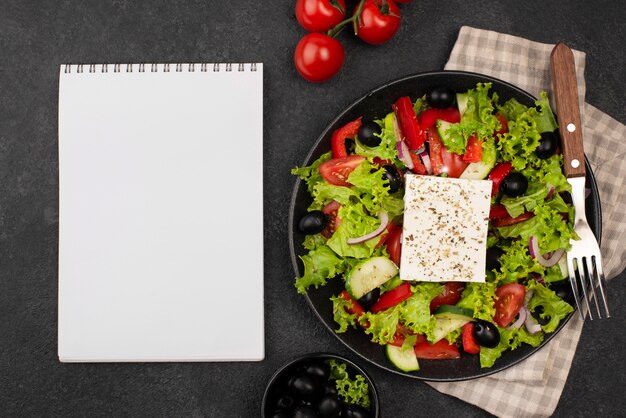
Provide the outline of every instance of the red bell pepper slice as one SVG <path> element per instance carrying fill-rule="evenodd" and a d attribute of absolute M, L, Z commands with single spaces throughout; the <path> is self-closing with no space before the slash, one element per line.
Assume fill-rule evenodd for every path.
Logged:
<path fill-rule="evenodd" d="M 350 296 L 346 290 L 343 290 L 340 294 L 340 295 L 344 300 L 352 302 L 351 303 L 351 307 L 346 306 L 345 309 L 347 313 L 352 314 L 356 314 L 358 319 L 364 312 L 364 310 L 357 301 Z"/>
<path fill-rule="evenodd" d="M 377 313 L 385 310 L 397 305 L 403 301 L 409 298 L 413 293 L 409 282 L 405 282 L 397 287 L 381 295 L 377 302 L 374 304 L 370 310 L 373 313 Z"/>
<path fill-rule="evenodd" d="M 337 158 L 344 157 L 348 155 L 345 143 L 346 138 L 354 138 L 358 133 L 358 131 L 362 123 L 362 117 L 360 117 L 353 121 L 348 123 L 342 127 L 334 131 L 331 139 L 331 143 L 332 157 Z"/>
<path fill-rule="evenodd" d="M 392 106 L 396 117 L 399 123 L 400 129 L 405 137 L 406 143 L 410 150 L 418 150 L 423 148 L 425 140 L 425 133 L 420 126 L 415 112 L 413 108 L 413 104 L 408 96 L 403 96 L 396 101 Z"/>
<path fill-rule="evenodd" d="M 454 359 L 462 357 L 457 346 L 449 343 L 446 339 L 443 339 L 432 345 L 426 341 L 416 345 L 414 350 L 417 358 L 422 359 Z"/>
<path fill-rule="evenodd" d="M 474 324 L 475 323 L 471 322 L 464 325 L 462 329 L 462 341 L 463 349 L 466 353 L 471 354 L 478 354 L 480 351 L 480 346 L 477 342 L 474 336 Z"/>
<path fill-rule="evenodd" d="M 420 157 L 413 152 L 409 152 L 411 160 L 412 161 L 414 166 L 411 170 L 413 173 L 423 175 L 427 174 L 427 170 Z"/>
<path fill-rule="evenodd" d="M 426 130 L 431 127 L 434 126 L 437 120 L 443 120 L 450 123 L 456 123 L 460 122 L 460 113 L 456 107 L 444 108 L 446 109 L 431 108 L 427 109 L 420 113 L 418 120 L 419 126 L 423 129 L 421 130 Z"/>
<path fill-rule="evenodd" d="M 482 159 L 482 143 L 475 134 L 468 138 L 468 142 L 466 147 L 466 151 L 463 157 L 463 161 L 470 163 L 480 162 Z"/>
<path fill-rule="evenodd" d="M 492 181 L 492 196 L 495 196 L 498 192 L 500 184 L 503 180 L 512 170 L 512 166 L 510 162 L 503 162 L 498 164 L 497 164 L 488 176 L 488 179 Z"/>

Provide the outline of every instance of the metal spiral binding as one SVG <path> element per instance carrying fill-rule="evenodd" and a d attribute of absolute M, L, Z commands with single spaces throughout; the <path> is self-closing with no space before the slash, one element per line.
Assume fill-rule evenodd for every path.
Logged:
<path fill-rule="evenodd" d="M 138 63 L 136 71 L 143 73 L 147 71 L 146 66 L 150 65 L 150 72 L 159 72 L 159 68 L 162 64 L 162 72 L 171 72 L 171 66 L 175 66 L 172 70 L 176 72 L 196 72 L 196 63 L 190 63 L 187 64 L 181 63 L 172 64 L 168 63 L 160 64 L 154 63 L 148 64 Z M 66 64 L 62 67 L 62 71 L 67 74 L 72 73 L 74 66 L 76 74 L 85 72 L 94 73 L 98 72 L 97 64 Z M 109 65 L 112 65 L 114 74 L 124 71 L 131 74 L 134 70 L 135 64 L 126 64 L 114 63 L 116 64 L 99 64 L 101 73 L 109 73 Z M 224 71 L 229 72 L 233 72 L 233 65 L 237 65 L 237 71 L 242 72 L 246 71 L 246 63 L 212 63 L 212 72 L 220 72 L 223 64 Z M 200 63 L 200 72 L 209 72 L 210 63 Z M 249 63 L 249 71 L 257 72 L 257 63 Z M 125 65 L 125 70 L 121 69 Z"/>

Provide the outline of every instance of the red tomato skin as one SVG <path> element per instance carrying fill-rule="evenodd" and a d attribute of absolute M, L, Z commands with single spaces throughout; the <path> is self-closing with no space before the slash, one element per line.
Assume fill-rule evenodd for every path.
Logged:
<path fill-rule="evenodd" d="M 344 0 L 337 0 L 337 2 L 343 10 L 343 12 L 332 5 L 330 0 L 296 0 L 295 12 L 296 18 L 300 25 L 306 30 L 310 32 L 326 32 L 339 23 L 345 18 L 346 5 Z"/>
<path fill-rule="evenodd" d="M 413 293 L 409 282 L 405 282 L 395 288 L 389 291 L 380 296 L 377 302 L 371 307 L 370 311 L 373 313 L 378 313 L 397 305 L 403 301 L 409 298 Z"/>
<path fill-rule="evenodd" d="M 402 227 L 398 227 L 393 230 L 389 231 L 388 236 L 386 240 L 386 248 L 391 260 L 398 266 L 400 266 L 401 257 L 402 237 Z"/>
<path fill-rule="evenodd" d="M 320 165 L 319 170 L 322 177 L 331 184 L 341 186 L 350 187 L 350 185 L 347 181 L 349 174 L 359 165 L 365 160 L 365 157 L 354 155 L 351 155 L 339 158 L 334 158 L 325 162 Z"/>
<path fill-rule="evenodd" d="M 460 120 L 460 113 L 456 107 L 451 107 L 444 109 L 430 108 L 425 110 L 421 112 L 418 118 L 420 127 L 425 130 L 435 125 L 437 120 L 443 120 L 452 123 L 458 123 Z"/>
<path fill-rule="evenodd" d="M 331 139 L 331 143 L 332 157 L 335 158 L 345 157 L 348 156 L 345 143 L 346 139 L 350 138 L 354 138 L 357 134 L 362 122 L 362 117 L 360 117 L 353 121 L 348 123 L 342 127 L 334 131 Z"/>
<path fill-rule="evenodd" d="M 392 0 L 386 0 L 389 9 L 388 13 L 383 15 L 379 9 L 383 4 L 383 0 L 367 0 L 361 13 L 360 20 L 357 29 L 357 36 L 365 42 L 374 45 L 379 45 L 388 42 L 395 34 L 399 29 L 401 21 L 400 14 L 400 10 L 396 3 Z"/>
<path fill-rule="evenodd" d="M 524 212 L 524 213 L 514 218 L 508 215 L 504 217 L 491 220 L 494 227 L 501 227 L 513 225 L 523 222 L 532 218 L 536 215 L 532 212 Z"/>
<path fill-rule="evenodd" d="M 316 83 L 324 82 L 335 76 L 339 71 L 343 64 L 345 56 L 344 47 L 335 39 L 322 33 L 311 33 L 304 36 L 297 45 L 294 54 L 294 60 L 297 71 L 302 77 L 308 81 Z"/>
<path fill-rule="evenodd" d="M 479 140 L 476 135 L 472 135 L 469 139 L 466 147 L 466 151 L 462 158 L 464 162 L 470 163 L 479 162 L 482 160 L 482 141 Z"/>
<path fill-rule="evenodd" d="M 392 222 L 389 222 L 385 232 L 380 236 L 379 241 L 376 246 L 375 248 L 377 248 L 385 244 L 387 240 L 392 233 L 394 231 L 397 229 L 401 229 L 401 227 L 396 224 Z"/>
<path fill-rule="evenodd" d="M 463 161 L 462 156 L 458 154 L 451 153 L 446 149 L 438 135 L 436 127 L 432 126 L 428 131 L 431 164 L 433 168 L 434 175 L 447 174 L 447 177 L 458 178 L 469 164 Z"/>
<path fill-rule="evenodd" d="M 397 324 L 397 328 L 392 341 L 388 343 L 388 344 L 400 347 L 402 346 L 407 336 L 416 335 L 416 341 L 414 345 L 416 345 L 426 341 L 426 337 L 421 334 L 416 334 L 411 330 L 407 328 L 402 322 Z"/>
<path fill-rule="evenodd" d="M 364 313 L 364 310 L 357 301 L 350 296 L 346 290 L 343 290 L 340 294 L 340 295 L 344 300 L 349 301 L 353 304 L 351 308 L 345 307 L 346 311 L 350 314 L 356 314 L 358 318 L 359 317 Z"/>
<path fill-rule="evenodd" d="M 502 162 L 497 164 L 489 174 L 488 179 L 492 181 L 492 197 L 498 194 L 500 184 L 507 175 L 511 172 L 512 168 L 512 164 L 509 162 Z"/>
<path fill-rule="evenodd" d="M 474 323 L 471 322 L 464 325 L 462 329 L 462 341 L 463 349 L 466 353 L 471 354 L 478 354 L 480 351 L 480 346 L 477 342 L 473 334 L 474 327 Z"/>
<path fill-rule="evenodd" d="M 455 305 L 459 302 L 460 298 L 465 286 L 464 283 L 458 282 L 448 282 L 444 284 L 444 289 L 441 294 L 435 297 L 430 303 L 430 311 L 433 312 L 441 305 Z"/>
<path fill-rule="evenodd" d="M 461 357 L 460 351 L 456 345 L 451 344 L 445 339 L 443 339 L 432 345 L 427 341 L 426 341 L 416 345 L 414 350 L 417 358 L 422 359 L 456 359 Z"/>
<path fill-rule="evenodd" d="M 501 327 L 506 327 L 512 323 L 522 306 L 526 291 L 525 286 L 515 283 L 508 283 L 497 288 L 495 292 L 496 298 L 494 305 L 496 312 L 494 318 L 494 322 Z"/>
<path fill-rule="evenodd" d="M 506 133 L 508 133 L 508 124 L 507 120 L 501 113 L 497 113 L 496 117 L 497 117 L 499 122 L 500 122 L 501 127 L 500 129 L 493 134 L 497 141 L 499 139 L 498 134 L 502 135 Z"/>
<path fill-rule="evenodd" d="M 334 233 L 337 229 L 341 223 L 341 219 L 338 215 L 338 210 L 342 207 L 337 201 L 333 200 L 333 201 L 324 206 L 322 210 L 323 213 L 329 216 L 330 219 L 328 224 L 324 230 L 320 233 L 327 239 L 331 238 Z"/>

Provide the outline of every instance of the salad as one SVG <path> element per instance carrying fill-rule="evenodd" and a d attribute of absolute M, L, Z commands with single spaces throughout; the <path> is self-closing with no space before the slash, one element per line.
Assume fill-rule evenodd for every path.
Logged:
<path fill-rule="evenodd" d="M 445 86 L 434 88 L 421 98 L 400 97 L 390 105 L 388 115 L 363 115 L 332 133 L 330 150 L 308 166 L 294 168 L 291 172 L 303 180 L 312 199 L 307 213 L 299 221 L 298 229 L 306 235 L 303 244 L 308 253 L 302 256 L 303 274 L 294 281 L 297 291 L 304 294 L 308 289 L 322 287 L 330 280 L 342 280 L 345 290 L 331 297 L 337 334 L 353 326 L 368 335 L 373 344 L 379 344 L 395 367 L 407 372 L 419 370 L 418 359 L 437 360 L 479 355 L 480 366 L 489 369 L 506 350 L 513 350 L 526 343 L 536 348 L 573 310 L 564 254 L 570 247 L 570 239 L 578 239 L 574 231 L 570 187 L 563 173 L 556 121 L 544 92 L 531 108 L 511 99 L 501 104 L 490 83 L 479 83 L 469 91 L 455 92 Z M 403 238 L 404 188 L 405 178 L 410 175 L 447 177 L 472 180 L 485 179 L 492 181 L 491 203 L 485 248 L 486 266 L 484 283 L 455 281 L 454 271 L 446 282 L 401 281 L 399 274 Z M 428 237 L 416 237 L 435 247 L 441 242 L 428 242 Z"/>

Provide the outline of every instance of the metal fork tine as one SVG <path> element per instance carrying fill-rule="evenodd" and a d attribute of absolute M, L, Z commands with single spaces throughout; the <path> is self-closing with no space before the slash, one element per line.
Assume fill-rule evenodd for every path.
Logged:
<path fill-rule="evenodd" d="M 581 261 L 584 267 L 583 271 L 586 278 L 588 278 L 588 286 L 591 290 L 590 297 L 593 301 L 595 303 L 597 314 L 598 319 L 603 319 L 600 310 L 600 302 L 597 297 L 595 280 L 595 271 L 591 264 L 592 260 L 588 257 L 582 257 Z"/>
<path fill-rule="evenodd" d="M 589 300 L 586 288 L 587 288 L 587 282 L 586 284 L 583 268 L 584 263 L 580 262 L 580 260 L 576 258 L 576 264 L 577 268 L 576 270 L 576 274 L 581 285 L 583 296 L 589 317 L 590 320 L 593 320 L 593 318 L 589 302 Z"/>
<path fill-rule="evenodd" d="M 584 315 L 580 299 L 580 295 L 576 279 L 576 271 L 574 267 L 573 259 L 568 259 L 567 261 L 569 277 L 572 290 L 576 305 L 582 320 L 584 321 Z"/>
<path fill-rule="evenodd" d="M 596 263 L 596 255 L 591 257 L 594 270 L 596 272 L 598 279 L 598 285 L 602 299 L 605 312 L 606 318 L 610 318 L 610 314 L 609 307 L 605 293 L 604 289 L 604 285 L 605 277 L 602 268 L 601 263 Z"/>

